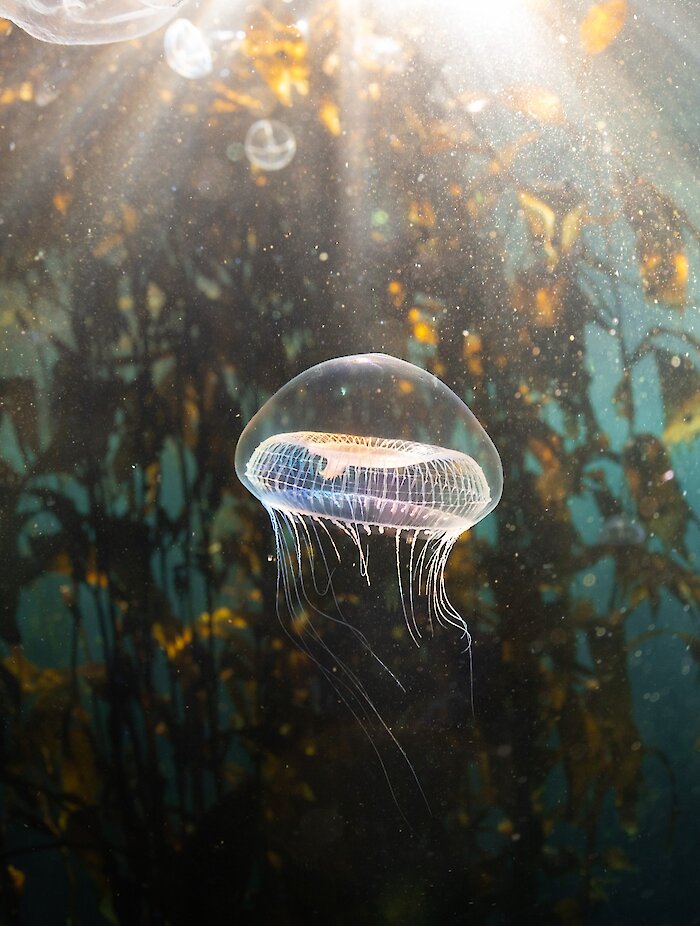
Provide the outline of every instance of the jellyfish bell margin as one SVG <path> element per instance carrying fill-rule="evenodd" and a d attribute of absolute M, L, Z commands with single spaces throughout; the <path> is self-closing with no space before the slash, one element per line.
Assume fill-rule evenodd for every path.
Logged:
<path fill-rule="evenodd" d="M 400 598 L 408 631 L 417 645 L 422 634 L 416 615 L 417 596 L 425 595 L 429 627 L 435 622 L 457 628 L 470 644 L 467 623 L 448 600 L 443 573 L 449 554 L 458 537 L 493 511 L 501 496 L 503 480 L 500 458 L 489 436 L 465 403 L 435 376 L 407 362 L 384 354 L 362 354 L 325 361 L 298 375 L 269 399 L 243 430 L 236 452 L 236 471 L 243 484 L 261 502 L 269 514 L 275 536 L 279 585 L 292 620 L 310 609 L 324 613 L 312 604 L 303 567 L 309 567 L 314 590 L 329 586 L 334 560 L 341 561 L 341 546 L 334 537 L 349 537 L 358 553 L 361 575 L 370 583 L 369 550 L 373 533 L 393 533 Z M 404 562 L 401 539 L 408 540 L 408 563 Z"/>
<path fill-rule="evenodd" d="M 49 43 L 68 45 L 90 45 L 126 41 L 149 34 L 164 25 L 174 17 L 186 0 L 0 0 L 0 16 L 10 20 L 33 37 Z"/>

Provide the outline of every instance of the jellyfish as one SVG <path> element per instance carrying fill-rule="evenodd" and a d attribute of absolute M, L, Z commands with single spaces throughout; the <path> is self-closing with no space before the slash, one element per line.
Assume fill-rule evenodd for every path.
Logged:
<path fill-rule="evenodd" d="M 203 32 L 189 20 L 182 18 L 178 18 L 169 25 L 164 36 L 164 49 L 166 60 L 171 69 L 181 76 L 190 79 L 196 79 L 209 75 L 213 68 L 213 59 L 212 52 Z"/>
<path fill-rule="evenodd" d="M 319 615 L 345 628 L 404 691 L 401 681 L 377 655 L 365 635 L 345 619 L 332 588 L 332 574 L 347 547 L 354 552 L 362 579 L 370 585 L 373 544 L 389 544 L 394 559 L 403 619 L 413 642 L 419 646 L 425 629 L 441 625 L 457 630 L 471 656 L 471 639 L 466 621 L 447 598 L 444 575 L 446 561 L 458 537 L 488 515 L 500 500 L 503 482 L 501 462 L 496 448 L 472 412 L 459 397 L 433 375 L 405 361 L 374 352 L 325 361 L 298 375 L 266 402 L 243 430 L 236 450 L 235 467 L 242 484 L 261 502 L 270 517 L 275 541 L 278 582 L 278 613 L 286 630 L 284 614 L 291 619 L 290 637 L 312 658 L 367 733 L 389 779 L 369 726 L 379 724 L 398 748 L 417 781 L 413 767 L 354 669 L 331 650 L 316 622 Z M 334 595 L 334 614 L 317 605 L 317 594 L 329 590 Z"/>
<path fill-rule="evenodd" d="M 399 594 L 406 625 L 413 641 L 419 644 L 423 631 L 417 618 L 417 595 L 425 596 L 428 623 L 455 627 L 470 645 L 467 623 L 451 604 L 445 590 L 444 569 L 457 538 L 487 516 L 500 500 L 503 482 L 501 462 L 495 446 L 469 408 L 448 387 L 431 374 L 407 362 L 384 354 L 362 354 L 325 361 L 301 374 L 276 393 L 250 421 L 240 437 L 235 458 L 236 471 L 243 484 L 262 503 L 270 518 L 275 538 L 279 588 L 293 617 L 311 605 L 304 575 L 304 560 L 320 565 L 330 583 L 332 569 L 328 561 L 341 556 L 335 536 L 349 538 L 357 556 L 361 575 L 370 583 L 370 549 L 374 535 L 392 536 Z"/>
<path fill-rule="evenodd" d="M 232 52 L 238 48 L 243 33 L 231 30 L 202 30 L 188 19 L 178 18 L 169 25 L 164 36 L 164 49 L 166 60 L 171 69 L 181 76 L 190 79 L 198 79 L 206 76 L 212 72 L 217 54 L 224 48 Z"/>
<path fill-rule="evenodd" d="M 603 522 L 598 539 L 598 544 L 613 546 L 635 546 L 643 544 L 646 538 L 644 528 L 637 520 L 624 514 L 617 514 L 609 517 Z"/>
<path fill-rule="evenodd" d="M 186 0 L 0 0 L 0 16 L 8 18 L 32 36 L 44 41 L 59 44 L 101 44 L 127 40 L 153 32 L 172 19 Z"/>
<path fill-rule="evenodd" d="M 282 122 L 275 120 L 261 119 L 252 124 L 247 132 L 244 144 L 245 153 L 248 159 L 254 166 L 267 171 L 275 171 L 283 169 L 290 163 L 296 153 L 296 140 L 290 128 Z"/>

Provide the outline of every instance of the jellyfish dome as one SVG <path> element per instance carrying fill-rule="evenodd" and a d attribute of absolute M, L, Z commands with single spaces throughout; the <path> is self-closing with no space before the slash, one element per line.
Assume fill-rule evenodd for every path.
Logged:
<path fill-rule="evenodd" d="M 0 0 L 0 15 L 11 20 L 35 38 L 57 44 L 101 44 L 127 40 L 151 33 L 172 19 L 186 0 Z"/>
<path fill-rule="evenodd" d="M 278 120 L 261 119 L 252 124 L 247 132 L 244 144 L 245 153 L 249 161 L 255 166 L 262 170 L 271 171 L 281 170 L 291 162 L 296 152 L 296 140 L 290 128 Z"/>
<path fill-rule="evenodd" d="M 420 634 L 414 610 L 413 585 L 427 592 L 429 615 L 441 623 L 455 625 L 468 637 L 466 623 L 446 599 L 443 568 L 457 537 L 488 515 L 499 501 L 504 483 L 499 453 L 481 425 L 461 399 L 433 375 L 405 361 L 381 354 L 363 354 L 326 361 L 297 376 L 277 393 L 256 414 L 242 433 L 236 452 L 236 472 L 243 483 L 268 511 L 274 528 L 284 591 L 291 608 L 306 595 L 297 593 L 304 551 L 312 551 L 334 527 L 351 538 L 360 554 L 361 570 L 369 582 L 367 542 L 373 533 L 395 535 L 396 559 L 402 601 L 409 630 L 417 643 Z M 401 537 L 409 542 L 408 580 L 412 587 L 405 604 L 402 582 Z"/>
<path fill-rule="evenodd" d="M 188 79 L 197 79 L 209 75 L 213 69 L 213 57 L 211 49 L 203 32 L 189 20 L 182 18 L 178 18 L 169 25 L 164 35 L 164 49 L 166 60 L 171 69 L 180 75 Z"/>

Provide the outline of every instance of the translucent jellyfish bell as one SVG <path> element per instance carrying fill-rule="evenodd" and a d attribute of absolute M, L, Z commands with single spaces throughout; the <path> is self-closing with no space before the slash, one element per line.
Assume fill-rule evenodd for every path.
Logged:
<path fill-rule="evenodd" d="M 468 407 L 436 377 L 407 362 L 382 354 L 363 354 L 326 361 L 297 376 L 270 399 L 246 426 L 236 450 L 236 472 L 243 483 L 267 509 L 275 534 L 281 584 L 292 615 L 304 609 L 308 600 L 302 569 L 305 554 L 324 562 L 330 582 L 329 556 L 322 547 L 334 530 L 351 538 L 359 554 L 361 572 L 369 580 L 369 546 L 372 533 L 394 534 L 399 587 L 408 629 L 416 643 L 421 635 L 416 617 L 414 592 L 425 592 L 429 619 L 455 626 L 468 638 L 467 623 L 450 604 L 444 586 L 444 567 L 456 538 L 490 513 L 500 500 L 503 482 L 501 462 L 495 446 Z M 408 540 L 408 564 L 402 564 L 401 538 Z M 332 553 L 340 558 L 338 545 L 332 542 Z M 408 584 L 404 590 L 402 576 L 408 569 Z"/>
<path fill-rule="evenodd" d="M 33 36 L 44 41 L 59 44 L 100 44 L 127 40 L 153 32 L 174 17 L 185 0 L 0 0 L 0 16 L 6 17 Z"/>
<path fill-rule="evenodd" d="M 203 32 L 189 20 L 184 18 L 179 18 L 168 26 L 164 36 L 164 51 L 167 62 L 171 69 L 181 76 L 190 79 L 202 78 L 210 74 L 213 69 L 213 59 L 212 52 Z"/>
<path fill-rule="evenodd" d="M 296 140 L 290 128 L 282 122 L 275 120 L 261 119 L 252 124 L 247 132 L 244 144 L 245 153 L 248 159 L 254 166 L 267 171 L 275 171 L 283 169 L 290 163 L 296 152 Z"/>
<path fill-rule="evenodd" d="M 624 514 L 620 514 L 611 516 L 604 521 L 599 534 L 598 543 L 605 545 L 618 546 L 634 546 L 643 544 L 647 535 L 639 521 Z"/>
<path fill-rule="evenodd" d="M 171 69 L 181 76 L 190 79 L 197 79 L 205 77 L 213 71 L 216 57 L 224 49 L 233 53 L 240 44 L 243 33 L 230 30 L 202 30 L 189 20 L 184 18 L 179 18 L 168 26 L 164 36 L 164 51 L 167 62 Z"/>

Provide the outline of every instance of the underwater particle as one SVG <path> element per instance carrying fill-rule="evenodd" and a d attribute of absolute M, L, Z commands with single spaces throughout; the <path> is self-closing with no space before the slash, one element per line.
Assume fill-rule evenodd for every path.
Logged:
<path fill-rule="evenodd" d="M 426 593 L 428 621 L 453 626 L 469 641 L 468 625 L 447 599 L 444 578 L 446 561 L 458 537 L 488 515 L 500 500 L 503 483 L 501 460 L 494 445 L 470 409 L 435 376 L 407 362 L 382 354 L 362 354 L 326 361 L 297 376 L 270 399 L 245 427 L 237 446 L 235 464 L 239 479 L 267 510 L 275 536 L 279 581 L 291 617 L 310 621 L 302 567 L 305 558 L 322 565 L 327 574 L 324 584 L 331 585 L 330 558 L 341 556 L 330 531 L 349 537 L 359 558 L 360 572 L 369 584 L 369 552 L 372 534 L 393 534 L 400 598 L 407 627 L 416 645 L 421 636 L 414 605 L 417 594 Z M 401 538 L 408 541 L 408 563 L 402 562 Z M 409 576 L 404 590 L 403 572 Z"/>
<path fill-rule="evenodd" d="M 213 58 L 210 46 L 203 32 L 189 20 L 184 18 L 179 18 L 168 26 L 164 36 L 164 51 L 166 60 L 170 68 L 176 73 L 188 79 L 198 79 L 206 76 L 212 72 L 213 66 Z"/>
<path fill-rule="evenodd" d="M 380 227 L 387 224 L 389 220 L 389 215 L 386 211 L 382 209 L 378 209 L 373 212 L 371 218 L 371 223 L 373 227 Z"/>
<path fill-rule="evenodd" d="M 598 542 L 603 545 L 621 546 L 638 545 L 643 544 L 646 538 L 645 530 L 640 523 L 634 519 L 623 514 L 611 516 L 604 521 L 599 536 Z"/>
<path fill-rule="evenodd" d="M 37 107 L 42 108 L 48 106 L 52 103 L 59 97 L 60 93 L 58 86 L 53 82 L 48 80 L 39 84 L 35 90 L 34 101 Z"/>
<path fill-rule="evenodd" d="M 283 169 L 290 163 L 296 152 L 296 140 L 290 128 L 285 124 L 277 120 L 261 119 L 251 125 L 246 135 L 244 146 L 246 156 L 253 165 L 265 171 L 275 171 Z"/>
<path fill-rule="evenodd" d="M 0 17 L 7 17 L 32 36 L 46 42 L 68 45 L 77 44 L 102 44 L 128 40 L 151 33 L 172 19 L 186 0 L 40 0 L 0 0 Z"/>
<path fill-rule="evenodd" d="M 245 153 L 243 145 L 238 142 L 231 142 L 226 149 L 226 156 L 230 161 L 235 162 L 239 161 L 244 157 Z"/>

